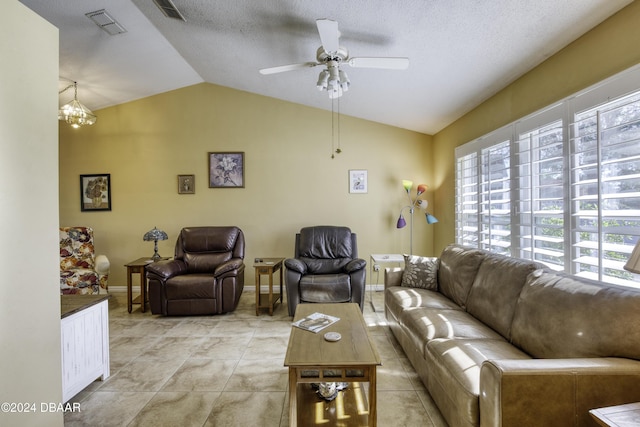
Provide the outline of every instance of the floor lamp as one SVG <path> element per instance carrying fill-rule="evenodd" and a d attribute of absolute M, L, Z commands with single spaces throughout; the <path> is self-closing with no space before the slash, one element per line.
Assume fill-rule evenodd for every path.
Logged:
<path fill-rule="evenodd" d="M 408 197 L 409 205 L 405 206 L 402 208 L 396 225 L 398 229 L 403 228 L 408 224 L 403 216 L 404 209 L 408 209 L 410 214 L 410 254 L 413 255 L 413 215 L 416 207 L 418 207 L 424 211 L 426 220 L 428 224 L 433 224 L 438 222 L 437 218 L 426 211 L 428 204 L 427 200 L 420 199 L 420 196 L 425 193 L 428 187 L 424 184 L 417 185 L 417 191 L 416 195 L 413 199 L 411 195 L 411 190 L 413 186 L 413 182 L 409 180 L 403 180 L 402 183 Z"/>

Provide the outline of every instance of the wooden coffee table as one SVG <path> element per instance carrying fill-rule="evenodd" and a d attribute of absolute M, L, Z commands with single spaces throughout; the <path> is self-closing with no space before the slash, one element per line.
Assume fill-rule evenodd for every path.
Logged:
<path fill-rule="evenodd" d="M 340 318 L 341 320 L 316 333 L 292 327 L 284 365 L 289 367 L 289 380 L 290 426 L 302 426 L 323 424 L 335 425 L 338 420 L 342 425 L 377 426 L 376 399 L 376 367 L 382 364 L 374 344 L 370 336 L 359 306 L 351 303 L 339 303 L 335 304 L 299 304 L 296 309 L 294 322 L 316 312 L 319 312 Z M 311 383 L 344 382 L 350 383 L 347 390 L 341 391 L 334 401 L 326 402 L 311 391 Z M 324 340 L 325 332 L 339 332 L 342 337 L 338 342 L 331 342 Z M 330 410 L 329 405 L 334 405 L 334 410 Z M 368 397 L 364 391 L 368 387 Z"/>

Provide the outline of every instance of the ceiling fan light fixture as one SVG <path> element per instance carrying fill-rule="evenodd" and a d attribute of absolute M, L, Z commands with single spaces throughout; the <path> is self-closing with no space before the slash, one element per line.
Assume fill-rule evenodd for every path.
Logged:
<path fill-rule="evenodd" d="M 326 90 L 328 86 L 329 72 L 328 70 L 324 70 L 320 72 L 317 84 L 317 88 L 319 91 Z"/>

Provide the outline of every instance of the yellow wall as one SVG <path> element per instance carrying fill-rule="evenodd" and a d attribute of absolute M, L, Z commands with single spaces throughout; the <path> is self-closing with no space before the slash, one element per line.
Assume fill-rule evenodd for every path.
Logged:
<path fill-rule="evenodd" d="M 454 181 L 455 171 L 454 148 L 459 146 L 577 92 L 640 62 L 640 2 L 635 1 L 628 6 L 504 89 L 496 95 L 434 136 L 433 154 L 434 166 L 433 184 L 435 213 L 440 222 L 435 229 L 434 251 L 438 253 L 455 239 L 455 185 Z"/>
<path fill-rule="evenodd" d="M 244 231 L 246 239 L 246 284 L 253 284 L 253 259 L 257 257 L 293 256 L 294 234 L 303 226 L 324 224 L 349 226 L 358 236 L 360 256 L 368 261 L 370 253 L 400 253 L 409 251 L 409 229 L 395 229 L 396 218 L 407 199 L 401 185 L 401 179 L 412 179 L 417 183 L 432 184 L 431 136 L 345 116 L 341 118 L 341 153 L 331 160 L 331 113 L 211 84 L 203 83 L 98 111 L 96 125 L 75 130 L 61 122 L 60 129 L 60 225 L 90 225 L 95 229 L 96 251 L 107 255 L 112 263 L 110 286 L 126 285 L 124 263 L 153 253 L 153 244 L 142 240 L 143 233 L 155 226 L 168 232 L 169 241 L 159 242 L 159 253 L 164 256 L 172 255 L 176 237 L 181 227 L 205 225 L 237 225 Z M 245 151 L 245 189 L 208 189 L 208 152 L 214 151 Z M 111 173 L 112 212 L 80 212 L 79 174 Z M 415 213 L 414 253 L 432 255 L 433 226 L 428 226 L 423 215 Z M 368 173 L 368 194 L 348 193 L 348 173 L 349 169 L 366 169 Z M 177 195 L 177 174 L 196 174 L 196 195 Z"/>

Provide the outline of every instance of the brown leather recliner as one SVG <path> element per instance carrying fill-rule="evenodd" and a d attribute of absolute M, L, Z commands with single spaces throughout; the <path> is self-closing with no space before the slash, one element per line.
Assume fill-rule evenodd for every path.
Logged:
<path fill-rule="evenodd" d="M 286 271 L 285 280 L 289 315 L 294 316 L 298 303 L 342 303 L 346 302 L 357 303 L 363 310 L 365 291 L 366 269 L 366 261 L 358 258 L 357 243 L 357 236 L 348 227 L 325 226 L 303 227 L 300 233 L 296 234 L 294 258 L 285 260 Z"/>
<path fill-rule="evenodd" d="M 149 282 L 149 298 L 150 306 L 152 314 L 175 315 L 195 315 L 218 314 L 230 312 L 236 308 L 244 287 L 244 266 L 245 242 L 243 233 L 238 227 L 231 226 L 227 227 L 188 227 L 181 230 L 176 243 L 174 259 L 151 263 L 146 268 L 146 275 Z"/>

